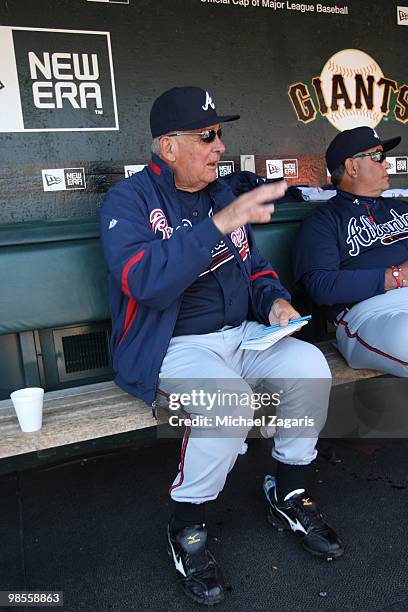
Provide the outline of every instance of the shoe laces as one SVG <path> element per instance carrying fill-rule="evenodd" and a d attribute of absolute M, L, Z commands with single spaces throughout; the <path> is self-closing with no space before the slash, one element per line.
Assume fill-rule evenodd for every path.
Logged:
<path fill-rule="evenodd" d="M 214 561 L 213 557 L 208 549 L 204 548 L 204 549 L 193 554 L 186 553 L 186 564 L 191 573 L 198 577 L 203 576 L 207 573 L 208 569 L 213 565 Z"/>
<path fill-rule="evenodd" d="M 213 557 L 206 547 L 205 541 L 207 536 L 207 534 L 202 531 L 202 526 L 197 524 L 197 530 L 192 530 L 191 534 L 184 537 L 184 544 L 179 540 L 179 544 L 183 550 L 185 563 L 189 570 L 196 575 L 203 574 L 211 564 L 213 561 Z M 203 545 L 196 547 L 192 550 L 188 550 L 190 544 L 196 545 L 200 539 L 204 539 Z"/>
<path fill-rule="evenodd" d="M 322 515 L 318 509 L 315 501 L 305 492 L 295 495 L 286 502 L 287 506 L 293 510 L 307 531 L 312 531 L 316 533 L 323 533 L 327 532 L 328 528 L 327 524 L 324 521 Z"/>

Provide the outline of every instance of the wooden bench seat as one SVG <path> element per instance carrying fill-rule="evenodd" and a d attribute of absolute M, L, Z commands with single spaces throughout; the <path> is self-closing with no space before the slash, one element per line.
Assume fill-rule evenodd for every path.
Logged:
<path fill-rule="evenodd" d="M 316 344 L 324 354 L 330 368 L 333 378 L 333 386 L 349 383 L 352 383 L 359 380 L 371 378 L 383 375 L 380 371 L 368 369 L 353 369 L 349 367 L 343 357 L 333 346 L 333 340 L 326 340 Z"/>
<path fill-rule="evenodd" d="M 167 421 L 165 411 L 158 411 L 158 421 L 153 417 L 151 409 L 148 405 L 122 391 L 112 381 L 45 393 L 44 403 L 43 426 L 39 432 L 24 433 L 20 430 L 11 400 L 0 401 L 0 458 L 8 457 L 47 449 L 127 432 L 150 427 Z M 354 370 L 348 367 L 341 355 L 333 348 L 331 340 L 317 344 L 326 356 L 333 375 L 333 385 L 335 386 L 377 376 L 382 373 L 372 370 Z"/>
<path fill-rule="evenodd" d="M 0 458 L 51 448 L 154 426 L 158 423 L 153 416 L 151 408 L 146 404 L 122 391 L 112 382 L 105 382 L 46 393 L 44 397 L 43 426 L 40 431 L 29 433 L 21 432 L 11 400 L 0 401 Z"/>

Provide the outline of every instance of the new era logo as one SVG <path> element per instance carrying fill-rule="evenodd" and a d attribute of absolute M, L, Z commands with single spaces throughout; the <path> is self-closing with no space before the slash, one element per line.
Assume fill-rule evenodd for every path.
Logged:
<path fill-rule="evenodd" d="M 217 173 L 219 178 L 225 177 L 226 176 L 234 172 L 234 162 L 232 161 L 223 161 L 217 163 Z"/>
<path fill-rule="evenodd" d="M 86 185 L 85 184 L 85 176 L 83 167 L 76 169 L 64 169 L 65 179 L 66 185 L 66 189 L 85 189 Z"/>
<path fill-rule="evenodd" d="M 288 160 L 283 160 L 283 177 L 286 178 L 298 178 L 298 163 L 297 159 L 286 159 Z"/>
<path fill-rule="evenodd" d="M 388 174 L 408 174 L 408 157 L 387 157 L 386 160 L 390 166 L 386 169 Z"/>
<path fill-rule="evenodd" d="M 283 178 L 283 161 L 281 160 L 266 160 L 267 179 L 268 178 Z"/>
<path fill-rule="evenodd" d="M 63 180 L 63 177 L 50 174 L 49 174 L 45 172 L 44 175 L 47 186 L 50 187 L 60 184 Z"/>
<path fill-rule="evenodd" d="M 285 159 L 283 160 L 266 160 L 267 178 L 283 178 L 287 179 L 294 178 L 298 178 L 298 159 Z"/>
<path fill-rule="evenodd" d="M 397 9 L 397 24 L 400 25 L 408 25 L 408 7 L 402 7 L 398 6 Z"/>
<path fill-rule="evenodd" d="M 408 173 L 408 158 L 406 157 L 397 157 L 396 160 L 396 173 Z"/>
<path fill-rule="evenodd" d="M 42 170 L 43 187 L 44 191 L 57 191 L 79 189 L 86 189 L 85 173 L 84 168 L 62 168 L 58 169 L 50 169 Z"/>
<path fill-rule="evenodd" d="M 0 26 L 0 45 L 3 70 L 1 76 L 6 87 L 1 88 L 0 103 L 0 132 L 29 132 L 119 130 L 112 56 L 109 32 Z"/>
<path fill-rule="evenodd" d="M 124 166 L 125 176 L 127 178 L 141 171 L 147 166 L 143 165 L 138 164 L 140 165 L 126 165 Z"/>

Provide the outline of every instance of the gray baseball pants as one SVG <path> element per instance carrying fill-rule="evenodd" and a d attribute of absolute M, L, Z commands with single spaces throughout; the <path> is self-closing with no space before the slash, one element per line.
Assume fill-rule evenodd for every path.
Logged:
<path fill-rule="evenodd" d="M 408 377 L 408 288 L 389 290 L 388 292 L 365 300 L 352 307 L 344 316 L 338 325 L 336 335 L 339 350 L 342 354 L 350 367 L 374 369 L 401 377 Z"/>
<path fill-rule="evenodd" d="M 204 387 L 205 391 L 220 399 L 208 410 L 208 404 L 192 405 L 183 405 L 183 411 L 191 416 L 211 416 L 211 425 L 202 426 L 198 423 L 186 428 L 183 440 L 179 472 L 170 488 L 171 497 L 178 502 L 200 503 L 215 499 L 223 488 L 228 474 L 233 467 L 251 426 L 247 424 L 248 419 L 259 416 L 253 407 L 240 400 L 253 394 L 253 386 L 262 383 L 264 389 L 271 393 L 278 392 L 282 400 L 278 406 L 268 409 L 275 411 L 278 418 L 302 419 L 306 415 L 313 419 L 314 427 L 289 429 L 277 426 L 272 456 L 282 463 L 306 465 L 313 461 L 317 454 L 315 447 L 318 435 L 326 420 L 331 383 L 331 374 L 324 355 L 313 345 L 288 336 L 264 351 L 243 350 L 238 347 L 245 335 L 252 335 L 261 328 L 260 323 L 244 321 L 240 326 L 202 335 L 179 336 L 172 339 L 162 365 L 159 380 L 159 388 L 169 394 L 180 394 Z M 232 427 L 216 421 L 215 416 L 229 416 L 240 424 Z M 231 400 L 234 394 L 239 397 L 238 401 Z M 230 400 L 224 402 L 224 396 Z"/>

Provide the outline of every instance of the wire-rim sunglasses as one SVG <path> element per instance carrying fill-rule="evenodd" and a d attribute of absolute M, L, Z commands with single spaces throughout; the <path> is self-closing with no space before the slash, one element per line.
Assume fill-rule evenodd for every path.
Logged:
<path fill-rule="evenodd" d="M 218 130 L 212 129 L 205 130 L 201 132 L 175 131 L 164 136 L 177 136 L 192 135 L 199 136 L 201 141 L 206 144 L 214 142 L 217 136 L 221 139 L 222 135 L 222 130 L 220 127 Z"/>

